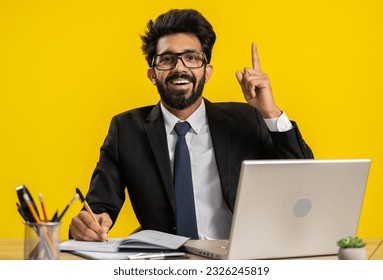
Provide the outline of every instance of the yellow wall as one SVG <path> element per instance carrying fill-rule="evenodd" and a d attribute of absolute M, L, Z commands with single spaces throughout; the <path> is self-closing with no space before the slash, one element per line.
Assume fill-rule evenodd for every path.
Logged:
<path fill-rule="evenodd" d="M 171 8 L 197 8 L 211 21 L 218 36 L 213 58 L 214 76 L 205 89 L 205 96 L 213 101 L 243 101 L 235 76 L 235 71 L 251 64 L 250 45 L 253 40 L 257 42 L 263 70 L 270 75 L 276 101 L 291 119 L 297 120 L 303 134 L 318 159 L 337 158 L 372 158 L 372 165 L 359 228 L 360 237 L 383 237 L 383 155 L 382 151 L 383 51 L 383 2 L 379 0 L 263 1 L 252 0 L 234 1 L 187 1 L 183 4 L 179 1 L 33 0 L 0 0 L 0 168 L 1 210 L 0 237 L 23 237 L 22 218 L 17 214 L 15 186 L 26 184 L 37 201 L 39 192 L 43 193 L 48 212 L 52 214 L 57 208 L 61 211 L 73 196 L 76 186 L 87 192 L 91 174 L 98 158 L 99 150 L 107 131 L 111 117 L 120 112 L 139 106 L 156 103 L 159 99 L 155 89 L 146 77 L 147 66 L 141 53 L 139 36 L 143 31 L 147 20 Z M 110 236 L 125 236 L 138 225 L 127 203 Z M 62 236 L 66 235 L 71 218 L 82 207 L 77 201 L 63 219 Z"/>

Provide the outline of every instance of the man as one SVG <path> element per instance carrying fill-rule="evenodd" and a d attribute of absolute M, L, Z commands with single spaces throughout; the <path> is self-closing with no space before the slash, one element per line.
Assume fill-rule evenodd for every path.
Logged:
<path fill-rule="evenodd" d="M 142 48 L 149 66 L 147 76 L 157 88 L 161 99 L 157 105 L 135 109 L 115 116 L 112 120 L 108 134 L 102 147 L 99 161 L 93 174 L 87 200 L 97 217 L 99 224 L 94 221 L 89 213 L 82 211 L 71 221 L 70 232 L 72 237 L 79 240 L 106 240 L 108 231 L 116 220 L 125 199 L 125 188 L 127 188 L 134 211 L 142 229 L 152 229 L 202 239 L 227 239 L 229 235 L 241 162 L 246 159 L 297 158 L 313 158 L 311 150 L 305 143 L 295 123 L 290 121 L 274 102 L 269 79 L 261 70 L 255 44 L 252 45 L 253 68 L 245 68 L 243 72 L 237 71 L 236 75 L 247 103 L 212 103 L 202 97 L 203 88 L 213 74 L 213 67 L 210 63 L 215 34 L 211 25 L 200 13 L 194 10 L 171 10 L 148 23 L 148 30 L 142 37 L 143 44 Z M 185 137 L 189 154 L 181 157 L 181 161 L 188 157 L 191 189 L 179 191 L 177 180 L 179 159 L 175 164 L 176 141 Z M 175 125 L 187 121 L 186 136 L 177 136 Z M 186 218 L 186 228 L 192 224 L 194 233 L 184 233 L 185 222 L 181 220 L 185 211 L 194 216 Z M 181 185 L 186 183 L 186 175 L 181 175 Z"/>

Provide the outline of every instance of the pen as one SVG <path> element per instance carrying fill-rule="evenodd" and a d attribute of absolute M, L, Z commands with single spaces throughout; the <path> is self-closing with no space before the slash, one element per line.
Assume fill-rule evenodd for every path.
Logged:
<path fill-rule="evenodd" d="M 84 204 L 85 207 L 88 212 L 89 213 L 90 213 L 95 222 L 97 222 L 98 225 L 101 226 L 98 221 L 94 214 L 89 205 L 85 199 L 82 193 L 79 188 L 76 188 L 76 192 L 79 196 L 80 201 Z"/>
<path fill-rule="evenodd" d="M 160 252 L 158 253 L 140 253 L 126 257 L 126 259 L 131 260 L 157 260 L 164 259 L 167 257 L 174 257 L 183 256 L 186 254 L 182 252 L 172 252 L 166 253 Z"/>
<path fill-rule="evenodd" d="M 51 220 L 52 221 L 54 222 L 57 221 L 58 211 L 57 209 L 53 216 Z"/>
<path fill-rule="evenodd" d="M 165 254 L 161 253 L 156 253 L 152 254 L 148 253 L 140 253 L 135 255 L 129 256 L 126 258 L 129 260 L 148 260 L 163 259 L 165 258 Z"/>
<path fill-rule="evenodd" d="M 22 210 L 22 206 L 18 203 L 16 203 L 16 204 L 18 211 L 26 223 L 27 221 L 28 223 L 28 219 L 23 209 Z"/>
<path fill-rule="evenodd" d="M 21 207 L 24 212 L 26 219 L 27 217 L 26 221 L 30 221 L 32 222 L 34 221 L 34 217 L 33 217 L 31 212 L 25 200 L 24 195 L 25 193 L 28 196 L 30 203 L 32 206 L 38 218 L 40 219 L 40 216 L 37 208 L 32 196 L 29 191 L 25 185 L 21 185 L 16 188 L 17 196 L 18 196 Z"/>
<path fill-rule="evenodd" d="M 69 208 L 79 196 L 79 195 L 77 192 L 75 195 L 67 205 L 63 211 L 58 218 L 57 220 L 59 223 L 66 212 Z"/>
<path fill-rule="evenodd" d="M 44 217 L 45 222 L 49 222 L 48 221 L 47 215 L 45 207 L 43 200 L 42 194 L 40 193 L 39 192 L 39 196 L 42 209 Z"/>
<path fill-rule="evenodd" d="M 27 193 L 24 193 L 23 196 L 26 203 L 28 207 L 28 208 L 32 215 L 34 220 L 35 220 L 36 223 L 41 223 L 41 222 L 35 210 Z"/>

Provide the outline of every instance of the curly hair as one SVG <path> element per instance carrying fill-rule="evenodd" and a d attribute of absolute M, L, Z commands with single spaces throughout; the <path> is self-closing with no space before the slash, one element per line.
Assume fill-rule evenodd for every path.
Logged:
<path fill-rule="evenodd" d="M 212 51 L 216 38 L 216 36 L 212 26 L 200 12 L 192 9 L 173 9 L 157 17 L 156 21 L 150 20 L 147 24 L 147 29 L 144 35 L 141 36 L 142 43 L 142 50 L 149 65 L 151 67 L 153 57 L 156 55 L 156 47 L 159 39 L 164 36 L 179 33 L 186 33 L 195 35 L 199 40 L 201 44 L 203 53 L 205 53 L 208 64 L 211 59 Z"/>

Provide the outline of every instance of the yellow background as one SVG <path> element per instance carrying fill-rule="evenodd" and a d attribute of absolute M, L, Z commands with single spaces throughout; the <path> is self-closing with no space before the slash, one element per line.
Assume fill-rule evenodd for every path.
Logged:
<path fill-rule="evenodd" d="M 46 0 L 1 0 L 0 5 L 0 190 L 1 210 L 0 237 L 23 237 L 23 222 L 16 209 L 16 186 L 25 184 L 38 202 L 38 192 L 43 194 L 48 213 L 52 215 L 57 208 L 60 212 L 74 195 L 76 186 L 87 193 L 91 174 L 99 157 L 99 149 L 104 139 L 112 116 L 128 109 L 158 102 L 158 94 L 146 76 L 147 65 L 140 50 L 141 42 L 139 36 L 143 32 L 148 20 L 171 8 L 197 8 L 212 22 L 217 34 L 217 40 L 212 60 L 214 75 L 205 88 L 205 97 L 213 101 L 243 101 L 242 94 L 235 77 L 235 71 L 251 65 L 250 43 L 256 40 L 263 70 L 270 76 L 277 104 L 293 119 L 297 121 L 305 139 L 313 150 L 317 159 L 340 158 L 372 158 L 372 164 L 358 234 L 362 237 L 383 237 L 383 156 L 382 152 L 383 50 L 383 2 L 379 0 L 263 1 L 252 0 L 234 1 L 188 1 L 181 5 L 180 1 Z M 109 236 L 126 236 L 138 225 L 127 202 Z M 63 219 L 62 238 L 66 237 L 71 218 L 79 211 L 81 205 L 77 200 Z"/>

